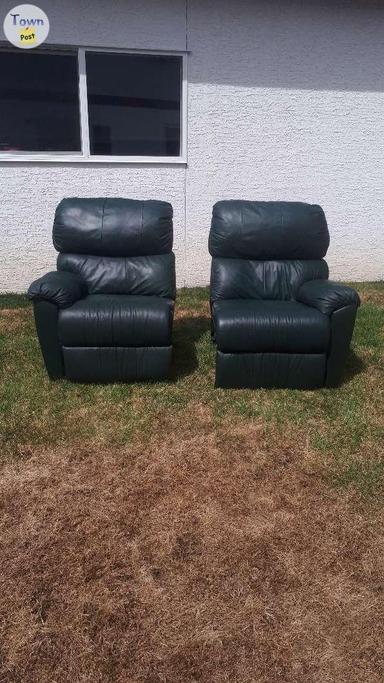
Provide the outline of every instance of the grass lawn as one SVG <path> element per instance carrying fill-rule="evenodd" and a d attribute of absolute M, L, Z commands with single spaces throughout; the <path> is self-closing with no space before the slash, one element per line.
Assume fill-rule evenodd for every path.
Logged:
<path fill-rule="evenodd" d="M 214 390 L 214 349 L 211 343 L 207 288 L 185 289 L 178 292 L 173 377 L 165 383 L 93 386 L 48 381 L 38 347 L 31 308 L 24 296 L 0 296 L 0 411 L 1 465 L 0 492 L 0 680 L 30 682 L 224 683 L 379 682 L 384 681 L 383 602 L 384 549 L 383 518 L 384 460 L 384 283 L 357 283 L 362 298 L 344 383 L 340 388 L 304 392 L 289 390 Z"/>

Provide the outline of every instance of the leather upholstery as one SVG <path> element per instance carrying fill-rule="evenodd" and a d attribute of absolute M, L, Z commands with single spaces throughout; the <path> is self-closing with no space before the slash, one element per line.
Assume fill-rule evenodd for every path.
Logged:
<path fill-rule="evenodd" d="M 212 308 L 217 348 L 222 352 L 280 352 L 303 353 L 321 353 L 326 351 L 329 343 L 330 331 L 330 325 L 329 318 L 315 309 L 296 302 L 274 301 L 265 300 L 261 301 L 249 300 L 227 300 L 215 302 Z"/>
<path fill-rule="evenodd" d="M 35 300 L 43 300 L 48 301 L 56 305 L 60 308 L 65 308 L 71 305 L 87 293 L 87 288 L 86 283 L 78 275 L 68 272 L 61 272 L 51 271 L 35 281 L 30 286 L 27 293 L 28 298 Z"/>
<path fill-rule="evenodd" d="M 329 235 L 324 212 L 320 206 L 294 202 L 270 202 L 234 200 L 232 201 L 220 201 L 214 205 L 209 242 L 209 250 L 212 257 L 240 258 L 264 260 L 295 259 L 320 259 L 324 257 L 329 245 Z"/>
<path fill-rule="evenodd" d="M 130 257 L 117 257 L 70 254 L 58 254 L 57 267 L 59 271 L 68 271 L 81 277 L 86 284 L 88 294 L 121 294 L 144 295 L 166 297 L 174 299 L 176 295 L 175 270 L 175 262 L 174 255 L 172 252 L 168 254 Z"/>
<path fill-rule="evenodd" d="M 328 267 L 324 259 L 329 243 L 329 235 L 325 215 L 319 206 L 285 202 L 265 202 L 221 201 L 214 206 L 209 242 L 212 259 L 210 296 L 211 300 L 213 338 L 217 345 L 216 364 L 216 387 L 273 387 L 312 388 L 337 385 L 340 381 L 352 334 L 359 298 L 354 289 L 328 281 Z"/>
<path fill-rule="evenodd" d="M 37 333 L 44 361 L 48 374 L 51 379 L 58 379 L 64 376 L 64 366 L 62 348 L 58 336 L 58 320 L 59 308 L 55 304 L 48 301 L 38 299 L 34 301 L 34 314 Z"/>
<path fill-rule="evenodd" d="M 66 198 L 60 202 L 56 210 L 53 229 L 53 243 L 58 252 L 110 256 L 142 256 L 171 253 L 172 248 L 173 235 L 172 220 L 173 212 L 170 203 L 158 201 L 140 201 L 128 199 L 106 198 Z"/>
<path fill-rule="evenodd" d="M 53 379 L 65 376 L 74 381 L 95 382 L 158 379 L 166 377 L 169 373 L 172 353 L 172 329 L 175 292 L 175 264 L 172 249 L 173 234 L 171 205 L 165 202 L 121 199 L 87 199 L 73 198 L 64 200 L 57 206 L 53 230 L 53 240 L 58 251 L 57 272 L 49 273 L 30 285 L 28 293 L 34 304 L 36 327 L 48 374 Z"/>
<path fill-rule="evenodd" d="M 158 297 L 144 296 L 114 295 L 91 295 L 79 301 L 69 308 L 60 311 L 58 325 L 59 339 L 63 346 L 102 347 L 110 346 L 118 347 L 171 346 L 173 310 L 174 304 L 172 300 Z"/>
<path fill-rule="evenodd" d="M 330 317 L 331 327 L 331 342 L 328 353 L 326 376 L 325 384 L 329 387 L 334 387 L 338 385 L 342 379 L 344 366 L 344 362 L 348 352 L 353 333 L 357 310 L 356 305 L 349 305 L 335 311 Z"/>
<path fill-rule="evenodd" d="M 96 382 L 100 383 L 143 380 L 161 380 L 168 376 L 172 357 L 172 347 L 162 347 L 87 347 L 63 347 L 63 352 L 66 377 L 75 382 Z"/>
<path fill-rule="evenodd" d="M 212 259 L 211 276 L 211 297 L 213 301 L 220 299 L 256 299 L 293 300 L 302 284 L 309 280 L 328 277 L 328 266 L 324 260 L 297 260 L 265 261 L 234 258 L 229 259 L 217 257 Z"/>
<path fill-rule="evenodd" d="M 346 306 L 358 307 L 360 303 L 359 297 L 356 291 L 350 287 L 331 281 L 313 280 L 304 284 L 299 290 L 297 294 L 297 300 L 309 306 L 314 307 L 318 310 L 327 315 L 331 315 L 335 311 Z"/>
<path fill-rule="evenodd" d="M 326 354 L 290 353 L 224 353 L 218 350 L 216 354 L 216 386 L 223 388 L 278 388 L 301 389 L 315 389 L 323 386 L 327 362 Z"/>

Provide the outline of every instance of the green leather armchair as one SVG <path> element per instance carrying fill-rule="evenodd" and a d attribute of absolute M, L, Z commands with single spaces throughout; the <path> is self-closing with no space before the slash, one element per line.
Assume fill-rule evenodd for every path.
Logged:
<path fill-rule="evenodd" d="M 313 388 L 324 386 L 333 387 L 340 383 L 353 331 L 359 297 L 352 288 L 328 280 L 328 267 L 323 258 L 329 246 L 329 233 L 324 213 L 320 206 L 294 202 L 221 201 L 214 205 L 208 248 L 212 257 L 210 296 L 212 317 L 212 334 L 217 347 L 216 358 L 216 386 L 244 388 L 268 387 Z"/>
<path fill-rule="evenodd" d="M 70 198 L 62 201 L 57 207 L 53 230 L 53 243 L 58 252 L 57 271 L 48 273 L 31 284 L 27 294 L 33 301 L 37 332 L 48 375 L 54 380 L 64 376 L 73 381 L 90 382 L 110 382 L 166 378 L 169 372 L 172 354 L 172 329 L 175 293 L 175 264 L 172 249 L 173 233 L 171 204 L 158 201 L 138 201 L 126 199 L 93 199 Z"/>

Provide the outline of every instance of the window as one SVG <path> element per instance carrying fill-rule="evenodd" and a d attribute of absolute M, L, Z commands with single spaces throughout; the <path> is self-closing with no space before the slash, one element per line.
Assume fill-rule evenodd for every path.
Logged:
<path fill-rule="evenodd" d="M 81 151 L 78 91 L 78 71 L 76 55 L 45 54 L 20 51 L 16 52 L 0 52 L 0 151 L 63 152 Z"/>
<path fill-rule="evenodd" d="M 180 156 L 180 101 L 181 81 L 180 58 L 173 56 L 111 54 L 88 52 L 86 56 L 89 132 L 91 154 L 127 155 L 142 156 Z"/>
<path fill-rule="evenodd" d="M 80 49 L 76 51 L 61 52 L 44 50 L 29 52 L 0 50 L 0 159 L 92 161 L 185 161 L 185 133 L 183 126 L 185 79 L 183 75 L 184 56 L 178 55 Z"/>

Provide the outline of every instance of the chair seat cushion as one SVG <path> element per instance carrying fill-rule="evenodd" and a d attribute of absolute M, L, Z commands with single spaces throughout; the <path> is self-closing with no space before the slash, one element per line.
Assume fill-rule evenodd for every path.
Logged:
<path fill-rule="evenodd" d="M 70 307 L 60 311 L 58 327 L 60 343 L 65 346 L 90 347 L 114 346 L 125 347 L 143 347 L 148 346 L 155 347 L 172 345 L 171 339 L 173 312 L 173 300 L 151 296 L 115 295 L 90 295 L 80 300 Z"/>
<path fill-rule="evenodd" d="M 213 316 L 215 339 L 219 350 L 225 352 L 272 352 L 317 353 L 323 352 L 328 348 L 330 333 L 330 327 L 329 318 L 315 309 L 293 301 L 247 300 L 238 299 L 217 301 L 213 305 Z"/>

